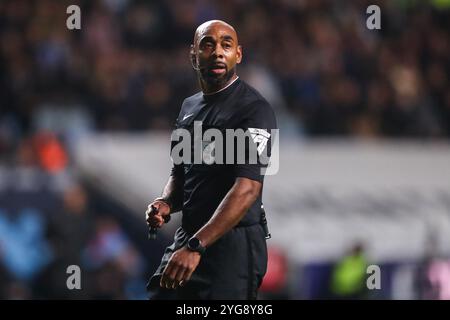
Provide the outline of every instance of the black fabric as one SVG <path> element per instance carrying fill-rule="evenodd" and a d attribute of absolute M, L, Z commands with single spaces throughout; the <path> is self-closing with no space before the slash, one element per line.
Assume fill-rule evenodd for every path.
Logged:
<path fill-rule="evenodd" d="M 265 235 L 260 224 L 262 195 L 260 195 L 237 226 L 207 249 L 191 281 L 182 289 L 177 290 L 178 297 L 186 295 L 192 298 L 197 294 L 199 298 L 248 299 L 255 298 L 256 291 L 265 272 L 267 261 Z M 264 177 L 261 170 L 267 166 L 263 163 L 249 163 L 247 159 L 250 149 L 260 146 L 250 137 L 245 148 L 245 164 L 193 164 L 187 163 L 175 164 L 171 173 L 184 181 L 184 187 L 182 227 L 176 233 L 174 243 L 167 249 L 160 266 L 149 283 L 149 288 L 158 288 L 159 279 L 173 251 L 185 245 L 188 239 L 209 220 L 238 177 L 244 177 L 263 183 Z M 186 129 L 193 135 L 195 121 L 201 121 L 202 133 L 209 128 L 217 129 L 224 133 L 226 129 L 262 130 L 265 135 L 277 127 L 274 113 L 268 102 L 253 88 L 238 78 L 237 80 L 224 90 L 212 95 L 197 94 L 185 99 L 176 122 L 176 128 Z M 270 156 L 271 135 L 267 142 L 265 152 Z M 154 297 L 166 295 L 160 290 Z M 192 160 L 194 157 L 194 141 L 192 141 Z M 172 141 L 172 149 L 177 144 Z"/>
<path fill-rule="evenodd" d="M 150 280 L 148 287 L 151 294 L 150 298 L 155 300 L 162 299 L 205 300 L 211 299 L 216 300 L 256 300 L 257 292 L 267 268 L 267 248 L 263 230 L 260 224 L 246 227 L 237 227 L 231 230 L 207 249 L 202 257 L 199 265 L 186 285 L 175 290 L 170 290 L 159 287 L 160 277 L 173 252 L 181 247 L 186 243 L 190 236 L 181 227 L 177 230 L 174 244 L 167 248 L 157 272 Z"/>

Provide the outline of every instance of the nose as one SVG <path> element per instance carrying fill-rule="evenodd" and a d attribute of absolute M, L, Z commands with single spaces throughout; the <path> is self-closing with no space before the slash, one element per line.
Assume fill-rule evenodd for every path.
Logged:
<path fill-rule="evenodd" d="M 223 49 L 220 43 L 217 43 L 215 47 L 214 52 L 212 54 L 217 57 L 223 57 Z"/>

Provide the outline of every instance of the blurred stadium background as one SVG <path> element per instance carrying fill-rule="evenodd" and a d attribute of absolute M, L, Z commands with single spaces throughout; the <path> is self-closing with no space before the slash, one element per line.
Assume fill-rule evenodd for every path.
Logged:
<path fill-rule="evenodd" d="M 145 281 L 158 264 L 165 245 L 169 243 L 179 220 L 175 219 L 159 233 L 158 241 L 148 241 L 144 212 L 148 202 L 161 192 L 169 171 L 169 134 L 183 99 L 199 90 L 188 60 L 188 50 L 196 26 L 209 19 L 223 19 L 236 27 L 244 50 L 244 60 L 237 73 L 260 91 L 276 109 L 280 130 L 280 172 L 266 179 L 264 198 L 272 238 L 269 242 L 269 268 L 261 292 L 261 298 L 286 299 L 350 298 L 385 299 L 450 299 L 450 21 L 448 0 L 423 1 L 239 0 L 216 1 L 196 0 L 97 0 L 87 1 L 39 0 L 0 0 L 0 299 L 146 299 Z M 369 263 L 381 266 L 381 290 L 365 290 L 366 267 Z M 75 264 L 82 268 L 82 290 L 66 289 L 66 267 Z M 66 29 L 66 8 L 73 3 L 81 7 L 81 31 Z M 381 30 L 366 29 L 366 8 L 373 3 L 381 6 Z"/>

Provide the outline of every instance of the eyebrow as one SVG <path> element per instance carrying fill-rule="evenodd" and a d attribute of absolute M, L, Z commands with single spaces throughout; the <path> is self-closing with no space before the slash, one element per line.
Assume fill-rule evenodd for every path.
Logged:
<path fill-rule="evenodd" d="M 206 41 L 214 41 L 214 38 L 211 36 L 207 36 L 209 35 L 202 37 L 199 43 L 202 43 Z M 234 40 L 235 39 L 231 36 L 229 35 L 225 35 L 220 37 L 220 40 L 231 41 L 233 42 Z"/>
<path fill-rule="evenodd" d="M 229 35 L 225 35 L 220 38 L 223 40 L 230 41 L 234 41 L 233 37 Z"/>

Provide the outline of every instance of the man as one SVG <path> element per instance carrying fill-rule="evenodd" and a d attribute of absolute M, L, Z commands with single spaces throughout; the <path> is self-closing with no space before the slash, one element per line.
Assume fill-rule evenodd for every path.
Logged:
<path fill-rule="evenodd" d="M 264 178 L 261 169 L 265 166 L 261 163 L 253 164 L 247 163 L 241 164 L 175 164 L 162 195 L 151 203 L 146 213 L 149 226 L 160 228 L 164 223 L 164 217 L 182 209 L 182 226 L 177 230 L 173 244 L 167 248 L 160 266 L 149 282 L 148 289 L 152 292 L 151 299 L 256 299 L 259 286 L 266 271 L 267 261 L 266 232 L 261 221 L 262 187 Z M 201 121 L 203 128 L 216 128 L 220 130 L 240 128 L 244 130 L 263 134 L 267 138 L 276 126 L 274 113 L 267 101 L 254 89 L 239 79 L 236 73 L 236 65 L 242 61 L 242 49 L 238 42 L 237 34 L 233 27 L 223 21 L 213 20 L 200 25 L 196 31 L 190 53 L 192 65 L 197 74 L 202 91 L 184 100 L 176 125 L 193 132 L 194 121 Z M 258 140 L 260 146 L 270 148 L 271 141 Z M 151 212 L 151 206 L 156 207 L 157 215 Z"/>

